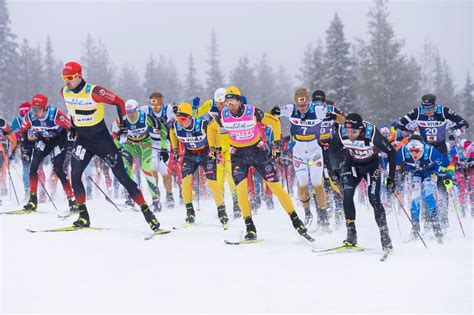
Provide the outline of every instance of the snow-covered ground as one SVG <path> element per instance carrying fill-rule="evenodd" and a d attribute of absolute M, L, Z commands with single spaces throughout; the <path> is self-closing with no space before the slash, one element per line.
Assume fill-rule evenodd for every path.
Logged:
<path fill-rule="evenodd" d="M 293 229 L 288 217 L 276 201 L 276 210 L 268 210 L 263 206 L 254 218 L 259 237 L 265 241 L 258 244 L 235 246 L 224 245 L 224 240 L 238 240 L 243 236 L 244 226 L 242 219 L 231 220 L 229 230 L 223 231 L 218 221 L 214 204 L 209 200 L 201 200 L 201 211 L 197 212 L 198 226 L 174 231 L 150 241 L 142 240 L 150 232 L 140 212 L 119 213 L 98 194 L 88 203 L 93 226 L 111 228 L 111 231 L 84 231 L 61 233 L 28 233 L 25 228 L 38 229 L 68 226 L 75 219 L 59 220 L 50 204 L 41 204 L 39 210 L 51 212 L 17 216 L 0 216 L 1 238 L 1 276 L 0 313 L 55 312 L 59 313 L 82 312 L 211 312 L 219 313 L 240 312 L 312 312 L 316 313 L 357 312 L 389 313 L 472 313 L 473 288 L 472 253 L 472 229 L 470 216 L 462 220 L 468 237 L 463 237 L 455 216 L 451 212 L 451 227 L 442 246 L 426 236 L 429 249 L 425 249 L 420 242 L 403 243 L 397 228 L 394 211 L 388 214 L 389 226 L 396 252 L 385 262 L 380 262 L 380 242 L 372 211 L 358 205 L 357 222 L 360 245 L 375 249 L 368 252 L 320 256 L 312 252 L 310 248 L 323 249 L 340 245 L 345 236 L 345 227 L 330 234 L 316 235 L 316 243 L 312 245 L 301 239 Z M 158 215 L 163 227 L 178 227 L 184 222 L 185 210 L 179 203 L 175 209 L 166 209 Z M 404 240 L 408 236 L 410 228 L 408 221 L 401 212 L 399 218 Z M 16 202 L 6 197 L 0 211 L 17 210 Z M 63 211 L 67 208 L 59 190 L 57 201 Z M 229 194 L 226 199 L 230 215 L 231 198 Z M 18 180 L 17 187 L 23 187 Z"/>

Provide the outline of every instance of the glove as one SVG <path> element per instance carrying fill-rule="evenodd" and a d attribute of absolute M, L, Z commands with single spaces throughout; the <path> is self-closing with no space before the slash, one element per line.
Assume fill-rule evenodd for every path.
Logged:
<path fill-rule="evenodd" d="M 7 125 L 7 123 L 5 119 L 1 117 L 0 118 L 0 129 L 2 129 L 6 127 Z"/>
<path fill-rule="evenodd" d="M 457 137 L 461 136 L 463 132 L 463 130 L 461 129 L 455 129 L 454 131 L 454 135 Z"/>
<path fill-rule="evenodd" d="M 339 176 L 335 175 L 332 175 L 331 177 L 331 181 L 337 186 L 339 186 Z"/>
<path fill-rule="evenodd" d="M 280 143 L 279 141 L 275 141 L 272 147 L 272 158 L 275 159 L 279 158 L 281 155 L 281 150 Z"/>
<path fill-rule="evenodd" d="M 174 148 L 172 153 L 172 157 L 174 161 L 178 162 L 180 157 L 179 150 L 178 148 Z"/>
<path fill-rule="evenodd" d="M 21 158 L 24 162 L 29 163 L 31 158 L 30 155 L 30 153 L 27 149 L 22 146 L 21 145 L 21 150 L 20 148 L 21 154 Z"/>
<path fill-rule="evenodd" d="M 169 153 L 166 151 L 161 151 L 160 154 L 160 160 L 162 160 L 165 164 L 169 159 Z"/>
<path fill-rule="evenodd" d="M 447 189 L 451 189 L 453 185 L 453 183 L 451 179 L 449 178 L 446 179 L 445 178 L 443 182 L 444 184 Z"/>
<path fill-rule="evenodd" d="M 393 194 L 394 193 L 396 188 L 395 181 L 393 178 L 389 177 L 386 180 L 387 190 L 388 192 Z"/>
<path fill-rule="evenodd" d="M 200 103 L 200 99 L 199 97 L 195 97 L 192 101 L 192 105 L 193 109 L 197 109 L 198 108 Z"/>
<path fill-rule="evenodd" d="M 281 112 L 281 110 L 279 106 L 277 105 L 278 106 L 274 106 L 271 110 L 271 114 L 276 116 L 280 116 Z"/>
<path fill-rule="evenodd" d="M 209 159 L 213 161 L 213 160 L 217 159 L 219 161 L 223 160 L 222 159 L 222 155 L 221 148 L 219 147 L 212 147 L 212 145 L 209 149 L 209 151 L 208 155 Z"/>
<path fill-rule="evenodd" d="M 172 108 L 174 114 L 176 115 L 178 111 L 178 107 L 174 102 Z"/>
<path fill-rule="evenodd" d="M 74 127 L 70 128 L 67 132 L 67 137 L 68 141 L 72 142 L 76 141 L 77 137 L 77 133 L 76 128 L 72 128 Z"/>

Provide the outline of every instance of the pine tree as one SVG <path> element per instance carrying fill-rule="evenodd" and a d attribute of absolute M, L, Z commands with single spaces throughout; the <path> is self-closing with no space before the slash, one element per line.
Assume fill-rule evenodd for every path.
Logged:
<path fill-rule="evenodd" d="M 202 88 L 197 77 L 197 73 L 196 68 L 194 64 L 194 58 L 191 52 L 188 59 L 188 68 L 184 84 L 184 101 L 191 103 L 192 99 L 197 96 L 202 98 Z"/>
<path fill-rule="evenodd" d="M 346 108 L 353 108 L 355 97 L 353 66 L 350 55 L 350 43 L 346 42 L 344 34 L 344 27 L 341 20 L 336 13 L 327 31 L 326 42 L 326 49 L 324 55 L 325 68 L 324 85 L 326 88 L 326 96 L 337 104 Z"/>
<path fill-rule="evenodd" d="M 18 104 L 25 101 L 18 96 L 17 86 L 18 88 L 18 76 L 20 71 L 18 65 L 18 60 L 19 56 L 17 50 L 18 46 L 15 41 L 16 37 L 11 31 L 10 26 L 10 21 L 8 8 L 5 0 L 0 0 L 0 111 L 5 118 L 11 118 L 17 115 Z"/>
<path fill-rule="evenodd" d="M 113 91 L 115 87 L 115 68 L 111 59 L 109 55 L 106 47 L 103 42 L 99 39 L 97 46 L 97 57 L 95 60 L 94 69 L 93 67 L 94 78 L 93 82 Z"/>
<path fill-rule="evenodd" d="M 145 66 L 145 71 L 143 85 L 143 97 L 144 99 L 148 99 L 150 95 L 154 92 L 158 92 L 158 81 L 157 64 L 152 54 L 150 54 L 149 59 Z"/>
<path fill-rule="evenodd" d="M 302 66 L 300 69 L 300 74 L 296 76 L 300 81 L 302 86 L 308 89 L 310 92 L 316 89 L 325 89 L 324 78 L 325 71 L 324 56 L 324 48 L 321 40 L 319 38 L 317 44 L 314 48 L 312 44 L 308 44 L 308 45 L 304 53 L 304 56 Z"/>
<path fill-rule="evenodd" d="M 207 72 L 206 71 L 207 76 L 206 87 L 206 97 L 213 97 L 214 91 L 218 88 L 223 87 L 224 83 L 223 76 L 220 66 L 220 63 L 218 58 L 219 54 L 219 46 L 217 41 L 217 37 L 214 28 L 211 34 L 211 41 L 210 45 L 208 49 L 209 53 L 209 58 L 207 61 L 209 68 Z"/>
<path fill-rule="evenodd" d="M 468 71 L 466 78 L 464 86 L 462 90 L 459 98 L 460 102 L 459 107 L 459 114 L 467 121 L 471 124 L 471 126 L 468 130 L 468 137 L 472 139 L 472 124 L 474 123 L 474 84 L 471 79 L 469 72 Z M 454 109 L 457 110 L 457 108 Z"/>
<path fill-rule="evenodd" d="M 63 83 L 61 79 L 61 68 L 58 62 L 55 58 L 53 49 L 50 37 L 48 36 L 46 40 L 45 50 L 44 65 L 44 88 L 46 95 L 48 95 L 50 103 L 54 104 L 59 107 L 64 109 L 64 103 L 60 96 L 60 90 L 63 86 Z"/>
<path fill-rule="evenodd" d="M 170 56 L 168 59 L 166 71 L 167 75 L 167 94 L 168 94 L 167 98 L 167 102 L 172 104 L 173 103 L 179 103 L 182 96 L 182 86 L 173 60 Z"/>
<path fill-rule="evenodd" d="M 240 90 L 242 94 L 246 97 L 249 103 L 253 104 L 256 99 L 257 93 L 255 90 L 256 80 L 255 73 L 254 75 L 255 69 L 250 64 L 249 58 L 245 54 L 245 56 L 239 58 L 238 64 L 231 72 L 229 85 L 237 86 Z"/>
<path fill-rule="evenodd" d="M 116 88 L 116 92 L 125 100 L 130 99 L 136 99 L 139 103 L 143 103 L 147 100 L 142 98 L 142 88 L 140 82 L 139 76 L 135 68 L 128 66 L 128 64 L 123 64 L 120 74 L 117 80 Z"/>
<path fill-rule="evenodd" d="M 408 59 L 400 53 L 404 42 L 395 39 L 393 29 L 388 20 L 387 0 L 375 0 L 375 6 L 369 10 L 369 40 L 367 44 L 361 41 L 357 53 L 360 58 L 358 62 L 359 77 L 357 89 L 359 100 L 364 106 L 364 110 L 360 113 L 362 117 L 377 124 L 385 124 L 394 119 L 394 115 L 402 115 L 412 108 L 417 97 L 419 80 L 418 67 L 413 59 Z"/>
<path fill-rule="evenodd" d="M 256 68 L 256 98 L 254 104 L 265 110 L 272 107 L 276 105 L 275 88 L 275 75 L 273 70 L 268 63 L 268 58 L 265 52 Z"/>
<path fill-rule="evenodd" d="M 18 77 L 18 97 L 24 101 L 31 101 L 32 97 L 40 92 L 35 89 L 35 85 L 33 75 L 32 77 L 31 67 L 34 61 L 35 50 L 31 48 L 27 39 L 25 38 L 22 43 L 19 50 L 20 50 L 19 61 L 18 65 L 20 71 Z"/>
<path fill-rule="evenodd" d="M 98 49 L 96 45 L 94 40 L 90 34 L 88 34 L 85 41 L 82 43 L 83 49 L 82 54 L 80 58 L 80 62 L 82 66 L 83 70 L 83 76 L 89 80 L 94 81 L 95 74 L 94 69 L 96 62 L 98 53 Z"/>

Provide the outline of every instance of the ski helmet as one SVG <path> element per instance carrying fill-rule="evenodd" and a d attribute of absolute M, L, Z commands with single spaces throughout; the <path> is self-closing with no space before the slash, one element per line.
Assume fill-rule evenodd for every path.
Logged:
<path fill-rule="evenodd" d="M 31 102 L 31 107 L 34 108 L 44 109 L 47 107 L 48 103 L 48 99 L 45 95 L 41 94 L 38 94 L 34 96 Z"/>
<path fill-rule="evenodd" d="M 355 113 L 351 113 L 347 115 L 345 119 L 344 125 L 346 128 L 359 129 L 363 129 L 364 125 L 363 124 L 363 120 L 361 116 L 359 114 Z"/>
<path fill-rule="evenodd" d="M 295 103 L 304 102 L 306 103 L 309 102 L 309 92 L 304 88 L 298 88 L 295 93 L 294 96 L 294 101 Z"/>
<path fill-rule="evenodd" d="M 225 100 L 226 93 L 226 89 L 224 88 L 219 88 L 215 91 L 214 96 L 214 101 L 217 102 L 224 102 Z"/>
<path fill-rule="evenodd" d="M 125 104 L 126 113 L 129 114 L 136 112 L 138 110 L 138 106 L 139 106 L 137 101 L 133 99 L 129 99 Z"/>
<path fill-rule="evenodd" d="M 312 94 L 312 102 L 315 102 L 320 101 L 324 103 L 326 100 L 326 96 L 324 91 L 320 90 L 314 90 Z"/>
<path fill-rule="evenodd" d="M 77 77 L 81 78 L 82 76 L 82 68 L 80 64 L 76 62 L 69 62 L 64 65 L 62 72 L 63 79 L 66 79 L 71 80 L 75 77 Z"/>
<path fill-rule="evenodd" d="M 432 94 L 426 94 L 422 96 L 421 105 L 424 107 L 431 107 L 435 106 L 436 102 L 436 96 Z"/>
<path fill-rule="evenodd" d="M 31 106 L 32 105 L 28 102 L 26 102 L 22 103 L 19 107 L 19 113 L 22 117 L 23 116 L 30 110 Z"/>
<path fill-rule="evenodd" d="M 240 91 L 237 87 L 233 86 L 229 86 L 231 87 L 228 87 L 225 93 L 225 99 L 234 99 L 241 100 L 242 96 L 241 92 Z"/>

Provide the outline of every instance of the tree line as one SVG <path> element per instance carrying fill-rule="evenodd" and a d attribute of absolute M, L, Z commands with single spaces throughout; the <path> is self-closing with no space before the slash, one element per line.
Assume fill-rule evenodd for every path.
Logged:
<path fill-rule="evenodd" d="M 452 107 L 472 123 L 474 104 L 474 85 L 467 70 L 464 86 L 457 89 L 449 66 L 432 43 L 426 41 L 420 55 L 412 56 L 403 53 L 404 41 L 397 38 L 390 23 L 387 0 L 375 0 L 367 15 L 368 37 L 364 39 L 356 38 L 351 42 L 345 38 L 343 21 L 335 14 L 323 38 L 317 38 L 308 44 L 302 54 L 301 67 L 297 76 L 293 78 L 282 64 L 276 69 L 270 65 L 270 56 L 264 52 L 259 60 L 253 61 L 243 54 L 226 77 L 220 65 L 220 50 L 217 34 L 213 29 L 208 43 L 205 75 L 199 77 L 192 52 L 188 56 L 185 77 L 179 76 L 172 57 L 150 54 L 145 64 L 142 79 L 135 65 L 124 64 L 117 68 L 100 38 L 93 38 L 89 33 L 82 43 L 82 50 L 78 60 L 82 63 L 86 78 L 91 82 L 102 85 L 116 92 L 124 99 L 133 98 L 144 104 L 152 91 L 161 91 L 168 103 L 189 101 L 197 95 L 204 99 L 211 98 L 216 88 L 231 84 L 239 87 L 250 102 L 266 110 L 275 105 L 292 102 L 294 90 L 300 85 L 310 90 L 319 89 L 326 91 L 327 98 L 332 100 L 346 112 L 358 111 L 366 119 L 378 124 L 387 124 L 417 105 L 422 94 L 433 93 L 438 96 L 439 103 Z M 18 39 L 11 28 L 6 0 L 0 0 L 0 109 L 3 116 L 12 117 L 17 114 L 18 105 L 40 92 L 46 94 L 54 105 L 64 106 L 58 92 L 63 85 L 59 75 L 64 61 L 56 58 L 49 35 L 43 44 L 32 45 L 27 39 Z"/>

